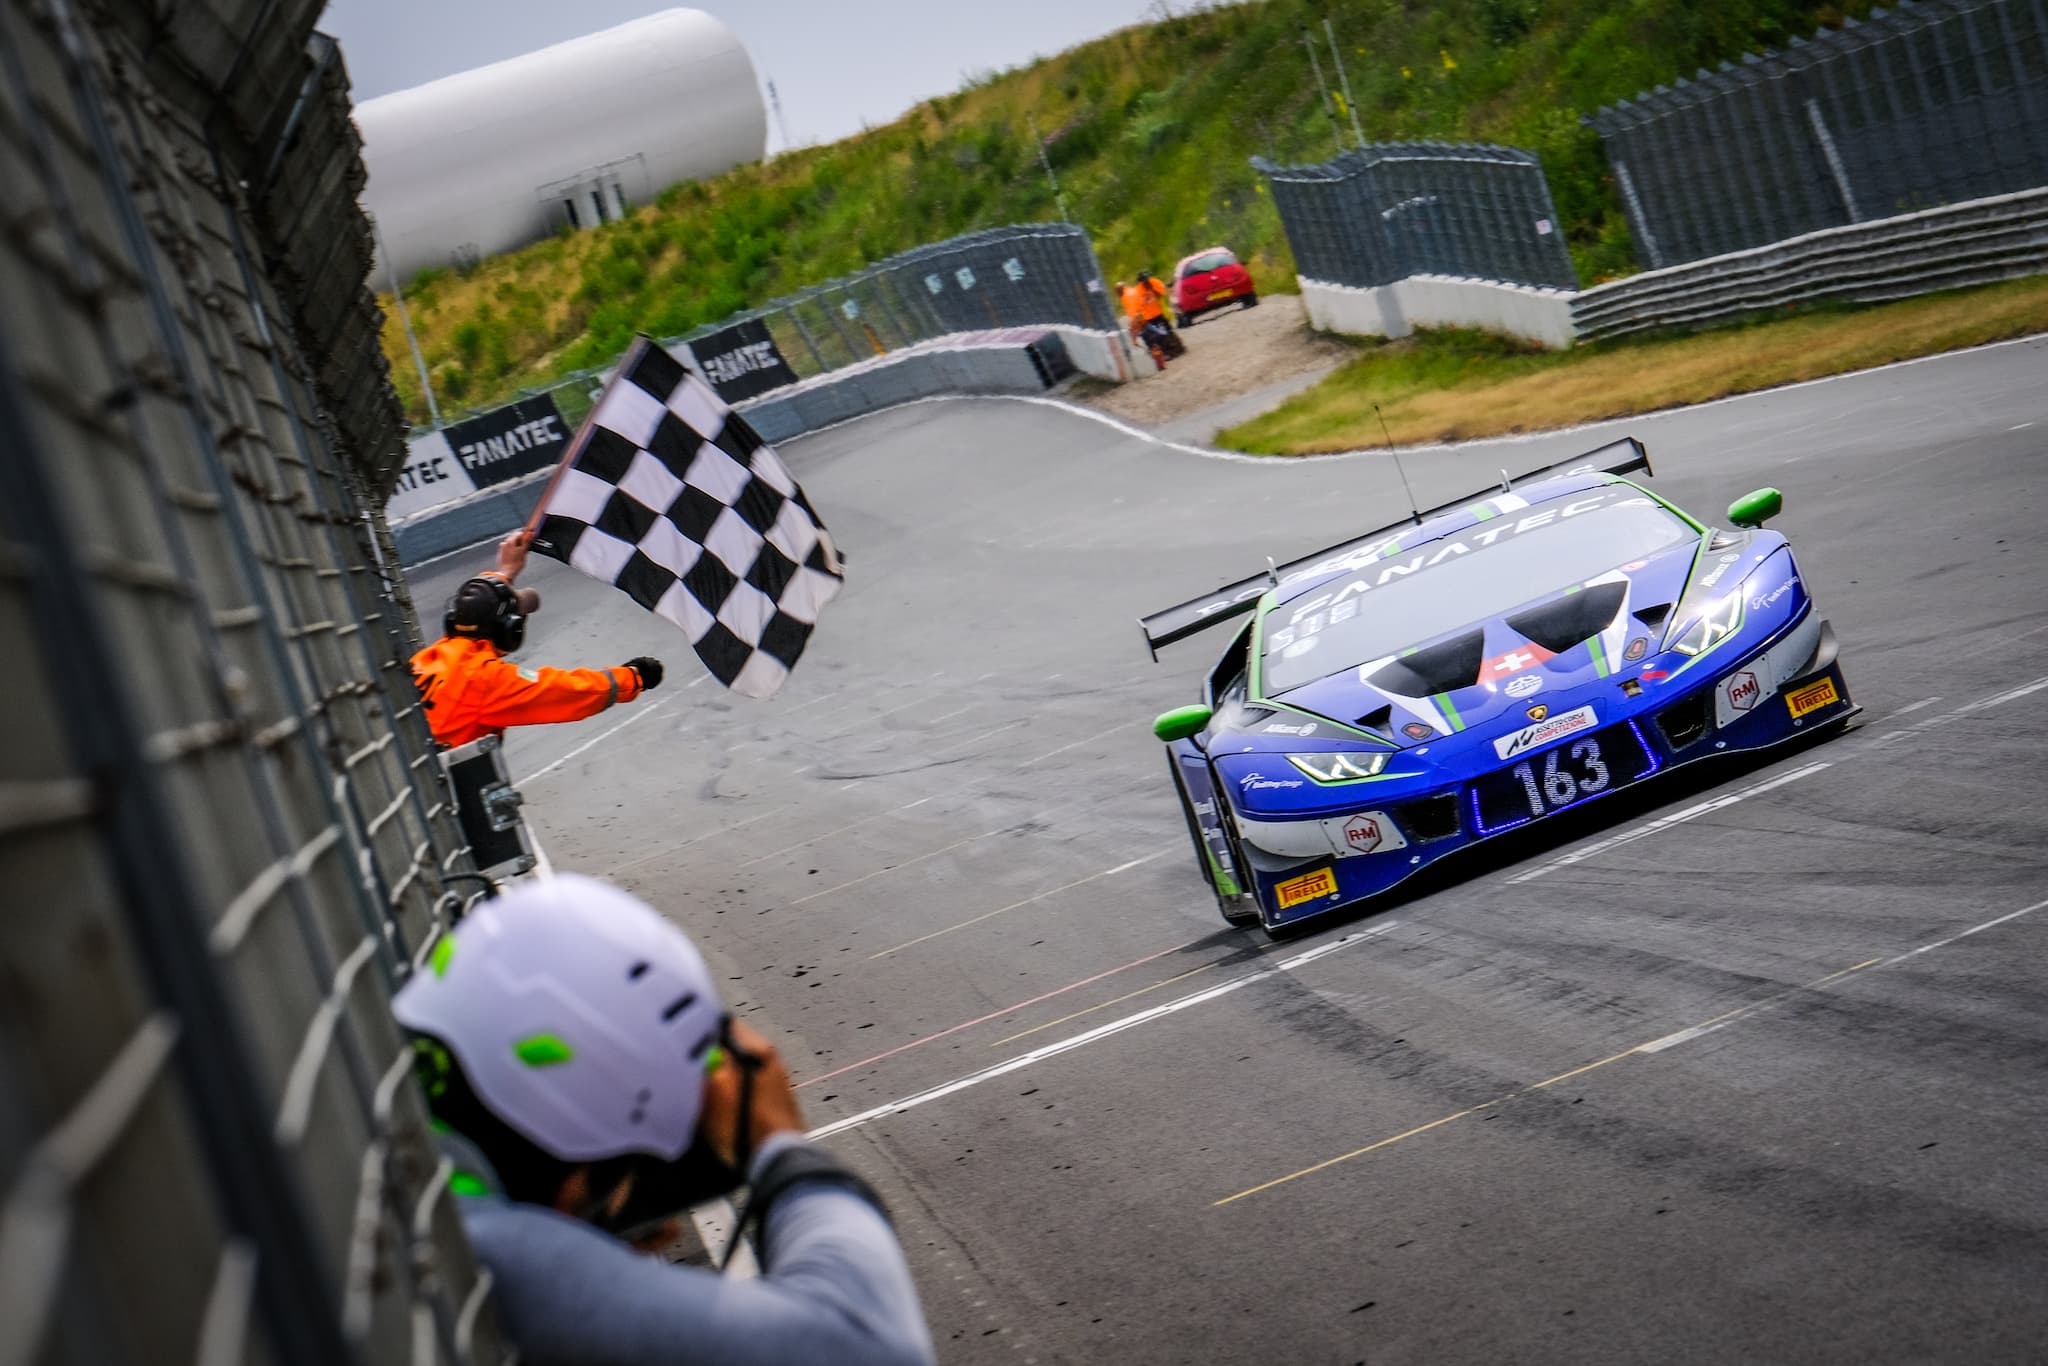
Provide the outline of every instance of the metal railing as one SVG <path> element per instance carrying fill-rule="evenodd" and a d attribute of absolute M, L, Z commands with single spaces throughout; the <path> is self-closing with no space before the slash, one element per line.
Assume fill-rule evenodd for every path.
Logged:
<path fill-rule="evenodd" d="M 2048 187 L 1808 234 L 1785 242 L 1639 275 L 1586 291 L 1573 300 L 1573 322 L 1580 340 L 1606 338 L 1657 328 L 1703 326 L 1786 305 L 1830 301 L 1877 302 L 2048 271 Z"/>
<path fill-rule="evenodd" d="M 850 276 L 828 281 L 664 342 L 687 342 L 751 319 L 763 322 L 799 378 L 808 378 L 939 337 L 965 332 L 1021 326 L 1069 325 L 1096 331 L 1114 331 L 1120 323 L 1086 230 L 1071 224 L 1050 223 L 990 229 L 914 248 Z"/>
<path fill-rule="evenodd" d="M 406 663 L 417 636 L 371 488 L 403 456 L 373 328 L 361 325 L 363 224 L 349 206 L 356 167 L 340 66 L 304 49 L 319 0 L 77 6 L 66 0 L 0 0 L 0 142 L 10 153 L 9 230 L 0 234 L 0 445 L 0 634 L 12 662 L 7 745 L 0 747 L 0 999 L 0 1362 L 496 1363 L 503 1361 L 485 1291 L 450 1201 L 388 998 L 460 908 L 465 854 Z"/>
<path fill-rule="evenodd" d="M 1373 288 L 1422 273 L 1575 290 L 1577 278 L 1540 165 L 1533 153 L 1490 144 L 1372 143 L 1319 165 L 1284 167 L 1258 157 L 1251 164 L 1267 177 L 1301 278 L 1333 284 Z"/>
<path fill-rule="evenodd" d="M 1607 108 L 1586 120 L 1604 139 L 1640 258 L 1656 269 L 1800 237 L 1809 233 L 2048 184 L 2048 7 L 2039 0 L 1921 0 L 1820 35 Z"/>

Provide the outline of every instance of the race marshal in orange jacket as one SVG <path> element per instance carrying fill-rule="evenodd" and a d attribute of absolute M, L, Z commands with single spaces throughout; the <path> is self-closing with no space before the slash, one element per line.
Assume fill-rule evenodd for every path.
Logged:
<path fill-rule="evenodd" d="M 497 568 L 465 581 L 450 601 L 444 616 L 444 636 L 413 656 L 412 666 L 433 737 L 452 749 L 516 725 L 576 721 L 631 700 L 660 683 L 664 670 L 659 660 L 642 656 L 610 669 L 525 668 L 504 657 L 523 643 L 526 618 L 540 607 L 538 592 L 513 586 L 527 559 L 528 533 L 518 531 L 499 544 Z"/>
<path fill-rule="evenodd" d="M 1134 335 L 1143 324 L 1153 318 L 1163 316 L 1163 302 L 1168 292 L 1164 284 L 1148 272 L 1141 272 L 1134 283 L 1119 285 L 1120 303 Z"/>

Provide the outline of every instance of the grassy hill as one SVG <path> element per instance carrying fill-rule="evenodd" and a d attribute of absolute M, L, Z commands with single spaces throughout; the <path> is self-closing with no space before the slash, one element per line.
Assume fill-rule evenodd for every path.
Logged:
<path fill-rule="evenodd" d="M 1041 136 L 1073 217 L 1089 229 L 1111 277 L 1224 241 L 1250 259 L 1265 288 L 1288 287 L 1294 269 L 1275 210 L 1247 159 L 1257 153 L 1285 162 L 1324 160 L 1339 148 L 1339 129 L 1321 100 L 1300 35 L 1312 25 L 1325 77 L 1333 80 L 1320 22 L 1334 22 L 1367 139 L 1487 140 L 1530 148 L 1541 156 L 1584 284 L 1638 268 L 1597 137 L 1578 120 L 1601 105 L 1869 10 L 1868 0 L 1839 5 L 1779 0 L 1254 0 L 1128 29 L 925 103 L 889 126 L 670 190 L 620 223 L 554 238 L 461 275 L 431 270 L 409 285 L 406 298 L 445 413 L 474 407 L 612 356 L 639 330 L 669 336 L 922 243 L 989 226 L 1059 217 L 1036 151 Z M 398 385 L 416 421 L 426 416 L 413 365 L 394 317 L 384 335 Z"/>

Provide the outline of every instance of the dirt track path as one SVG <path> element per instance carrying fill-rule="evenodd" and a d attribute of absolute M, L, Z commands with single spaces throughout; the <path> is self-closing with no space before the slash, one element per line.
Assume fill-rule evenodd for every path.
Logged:
<path fill-rule="evenodd" d="M 1267 295 L 1252 309 L 1237 308 L 1201 317 L 1182 332 L 1188 354 L 1171 362 L 1165 372 L 1082 399 L 1089 405 L 1123 419 L 1149 425 L 1169 423 L 1290 378 L 1334 368 L 1356 354 L 1349 344 L 1310 332 L 1299 295 Z"/>

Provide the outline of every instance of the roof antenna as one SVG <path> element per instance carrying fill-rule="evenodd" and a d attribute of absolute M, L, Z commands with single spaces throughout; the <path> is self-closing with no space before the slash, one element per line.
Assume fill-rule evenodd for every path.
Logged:
<path fill-rule="evenodd" d="M 1511 493 L 1512 489 L 1511 480 L 1506 470 L 1503 466 L 1500 471 L 1501 475 L 1501 492 L 1504 494 Z"/>
<path fill-rule="evenodd" d="M 1411 508 L 1411 518 L 1416 525 L 1421 525 L 1423 520 L 1397 450 L 1396 450 L 1379 404 L 1375 403 L 1373 407 L 1382 428 L 1388 451 L 1396 466 Z"/>
<path fill-rule="evenodd" d="M 1277 567 L 1272 556 L 1268 555 L 1267 560 L 1269 572 L 1269 581 L 1272 587 L 1277 588 L 1281 585 L 1277 572 Z"/>

